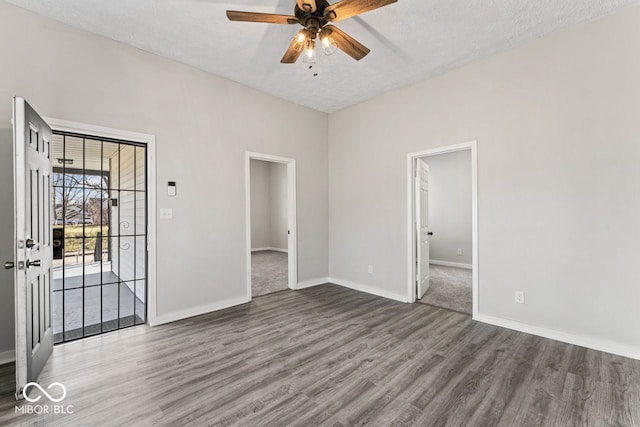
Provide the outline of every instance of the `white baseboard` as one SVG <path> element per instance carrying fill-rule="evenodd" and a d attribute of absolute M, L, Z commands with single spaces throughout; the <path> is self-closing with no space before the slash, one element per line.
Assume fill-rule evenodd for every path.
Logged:
<path fill-rule="evenodd" d="M 459 263 L 446 261 L 436 260 L 430 260 L 429 263 L 431 264 L 445 266 L 460 268 L 472 270 L 472 264 Z"/>
<path fill-rule="evenodd" d="M 297 283 L 297 288 L 298 290 L 312 287 L 329 283 L 329 278 L 325 277 L 321 278 L 318 278 Z"/>
<path fill-rule="evenodd" d="M 272 248 L 268 247 L 261 247 L 257 248 L 253 248 L 252 247 L 251 252 L 256 252 L 269 250 Z"/>
<path fill-rule="evenodd" d="M 244 296 L 217 302 L 205 306 L 201 306 L 172 313 L 156 316 L 155 320 L 150 326 L 155 326 L 180 320 L 220 310 L 234 306 L 244 304 L 249 302 L 248 297 Z"/>
<path fill-rule="evenodd" d="M 542 337 L 566 343 L 588 348 L 629 358 L 640 360 L 640 348 L 596 338 L 535 326 L 515 321 L 478 313 L 473 319 L 477 321 Z"/>
<path fill-rule="evenodd" d="M 331 277 L 327 279 L 331 283 L 352 289 L 363 292 L 371 294 L 385 298 L 407 303 L 407 297 L 405 294 L 397 293 L 379 289 L 371 286 L 348 281 L 341 279 Z"/>
<path fill-rule="evenodd" d="M 263 247 L 259 248 L 253 248 L 252 247 L 251 252 L 268 251 L 275 251 L 284 253 L 288 253 L 288 250 L 286 249 L 277 248 L 273 247 Z"/>
<path fill-rule="evenodd" d="M 14 349 L 6 351 L 0 352 L 0 365 L 16 361 L 15 360 L 15 349 Z"/>

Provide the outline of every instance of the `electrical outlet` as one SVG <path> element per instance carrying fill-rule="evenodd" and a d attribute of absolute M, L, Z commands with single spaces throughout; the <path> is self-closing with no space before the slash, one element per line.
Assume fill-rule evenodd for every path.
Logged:
<path fill-rule="evenodd" d="M 462 256 L 463 254 L 463 252 L 461 248 L 458 248 L 457 250 L 457 254 L 458 256 Z"/>
<path fill-rule="evenodd" d="M 168 220 L 173 219 L 173 215 L 172 208 L 160 208 L 159 212 L 160 214 L 160 219 L 166 219 Z"/>
<path fill-rule="evenodd" d="M 369 265 L 367 271 L 368 269 L 368 274 L 373 274 L 373 266 L 371 265 Z"/>
<path fill-rule="evenodd" d="M 522 291 L 515 291 L 514 298 L 515 302 L 519 304 L 523 304 L 525 303 L 525 299 L 524 292 Z"/>

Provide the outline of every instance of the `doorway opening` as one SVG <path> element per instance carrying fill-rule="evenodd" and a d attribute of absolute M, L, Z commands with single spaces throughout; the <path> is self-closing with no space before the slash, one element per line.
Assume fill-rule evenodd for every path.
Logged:
<path fill-rule="evenodd" d="M 156 320 L 155 275 L 156 266 L 155 217 L 147 212 L 155 212 L 155 136 L 42 117 L 20 96 L 13 100 L 13 260 L 5 262 L 5 268 L 14 270 L 14 304 L 16 399 L 23 398 L 28 384 L 37 380 L 53 350 L 53 341 L 64 342 L 127 326 L 127 320 L 121 315 L 120 294 L 116 300 L 118 315 L 112 319 L 104 314 L 106 286 L 118 290 L 122 283 L 146 303 L 148 290 L 149 309 L 139 310 L 133 302 L 133 314 L 140 313 L 152 323 Z M 122 246 L 136 254 L 132 266 L 126 266 L 118 250 L 127 240 L 136 242 L 134 246 Z M 88 310 L 97 307 L 101 310 L 89 314 L 100 318 L 99 329 L 88 323 Z M 69 271 L 65 272 L 65 250 L 75 249 L 75 260 L 69 263 Z M 123 166 L 125 150 L 133 151 L 133 166 Z M 103 273 L 115 273 L 119 283 L 111 284 L 103 280 Z M 100 283 L 91 283 L 85 273 L 92 268 L 100 272 L 93 279 Z M 99 304 L 89 304 L 89 293 L 99 294 Z M 147 238 L 144 244 L 137 244 L 139 230 Z M 108 161 L 103 157 L 104 151 L 112 153 Z M 105 320 L 114 320 L 117 326 L 108 325 Z M 148 284 L 144 291 L 135 285 Z M 133 274 L 133 280 L 125 280 L 127 274 Z M 69 291 L 77 295 L 66 300 Z M 114 213 L 112 205 L 119 207 L 119 211 Z M 61 305 L 62 309 L 54 314 L 54 309 Z M 138 274 L 143 263 L 144 275 Z M 129 217 L 128 226 L 121 221 Z M 140 158 L 135 150 L 144 151 Z M 81 229 L 83 234 L 71 234 Z M 108 150 L 110 144 L 118 149 Z M 96 157 L 98 163 L 89 164 Z M 132 168 L 133 175 L 125 175 Z M 137 258 L 142 251 L 145 258 Z M 139 215 L 144 205 L 144 216 Z M 54 275 L 54 257 L 57 267 Z M 124 197 L 125 205 L 119 202 Z"/>
<path fill-rule="evenodd" d="M 478 309 L 477 182 L 477 164 L 476 141 L 408 154 L 408 206 L 409 302 L 419 302 L 476 316 Z"/>
<path fill-rule="evenodd" d="M 246 153 L 246 160 L 247 266 L 247 284 L 248 300 L 254 297 L 288 289 L 296 289 L 297 279 L 296 209 L 295 160 L 286 158 L 255 153 Z"/>
<path fill-rule="evenodd" d="M 148 236 L 147 145 L 139 143 L 58 131 L 54 131 L 52 142 L 52 162 L 53 206 L 52 213 L 53 241 L 53 297 L 52 302 L 54 343 L 62 343 L 147 322 Z"/>

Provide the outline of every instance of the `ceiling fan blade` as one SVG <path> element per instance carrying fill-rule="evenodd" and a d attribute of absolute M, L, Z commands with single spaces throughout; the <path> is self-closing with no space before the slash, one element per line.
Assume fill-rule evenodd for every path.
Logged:
<path fill-rule="evenodd" d="M 370 51 L 369 49 L 353 38 L 335 26 L 329 25 L 323 28 L 325 30 L 338 48 L 356 60 L 359 60 L 365 57 Z"/>
<path fill-rule="evenodd" d="M 332 5 L 331 5 L 324 10 L 324 15 L 326 19 L 334 22 L 346 19 L 350 17 L 382 7 L 397 2 L 397 0 L 342 0 Z"/>
<path fill-rule="evenodd" d="M 305 44 L 307 37 L 306 29 L 302 29 L 293 38 L 289 47 L 282 58 L 280 63 L 295 63 L 300 56 L 304 50 Z"/>
<path fill-rule="evenodd" d="M 296 2 L 298 6 L 302 11 L 315 12 L 317 9 L 316 1 L 314 0 L 296 0 Z"/>
<path fill-rule="evenodd" d="M 233 21 L 252 22 L 280 24 L 295 24 L 299 23 L 298 19 L 294 16 L 287 15 L 273 14 L 249 12 L 226 10 L 226 14 L 229 20 Z"/>

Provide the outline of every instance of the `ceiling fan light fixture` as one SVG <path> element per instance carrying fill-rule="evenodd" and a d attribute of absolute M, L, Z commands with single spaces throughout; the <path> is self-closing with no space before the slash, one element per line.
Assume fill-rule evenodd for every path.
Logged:
<path fill-rule="evenodd" d="M 328 56 L 333 54 L 337 51 L 337 46 L 330 37 L 331 36 L 326 35 L 321 38 L 321 42 L 324 53 Z"/>
<path fill-rule="evenodd" d="M 315 64 L 317 59 L 316 55 L 315 42 L 314 40 L 308 40 L 305 49 L 303 56 L 303 62 L 308 63 Z"/>
<path fill-rule="evenodd" d="M 292 25 L 299 24 L 304 28 L 293 38 L 280 62 L 284 64 L 293 64 L 302 56 L 305 63 L 316 63 L 315 39 L 319 38 L 321 47 L 326 55 L 332 55 L 338 48 L 357 61 L 361 60 L 370 52 L 368 48 L 343 31 L 331 24 L 396 2 L 399 0 L 338 0 L 331 4 L 326 0 L 295 0 L 294 13 L 290 15 L 241 11 L 227 10 L 226 14 L 229 20 L 234 21 Z"/>

